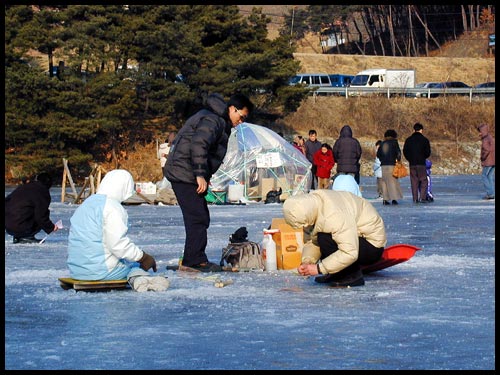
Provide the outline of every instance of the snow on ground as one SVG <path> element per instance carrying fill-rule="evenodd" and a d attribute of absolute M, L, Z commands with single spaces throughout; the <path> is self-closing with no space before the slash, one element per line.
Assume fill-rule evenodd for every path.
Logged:
<path fill-rule="evenodd" d="M 43 245 L 13 245 L 11 236 L 5 234 L 5 369 L 10 370 L 87 370 L 91 369 L 112 370 L 165 369 L 196 370 L 216 369 L 277 370 L 393 370 L 400 369 L 495 370 L 495 202 L 481 200 L 484 193 L 480 176 L 433 176 L 434 204 L 413 206 L 408 177 L 402 180 L 404 197 L 399 206 L 383 206 L 380 199 L 371 200 L 384 219 L 388 234 L 388 244 L 407 243 L 422 247 L 411 260 L 365 277 L 365 286 L 346 289 L 332 289 L 289 271 L 221 274 L 224 280 L 231 279 L 234 283 L 223 288 L 213 287 L 213 275 L 190 276 L 166 270 L 166 265 L 176 263 L 183 249 L 184 229 L 180 209 L 176 206 L 127 206 L 131 238 L 158 261 L 158 272 L 169 276 L 171 287 L 163 292 L 136 293 L 130 290 L 101 293 L 77 292 L 60 288 L 57 278 L 69 275 L 65 264 L 69 219 L 77 206 L 60 202 L 60 188 L 52 188 L 52 220 L 62 219 L 65 228 L 49 236 Z M 282 217 L 282 204 L 253 203 L 246 205 L 212 205 L 207 255 L 217 263 L 230 235 L 241 226 L 247 226 L 250 240 L 261 241 L 263 229 L 269 226 L 273 217 Z M 375 197 L 375 178 L 361 178 L 365 198 Z"/>

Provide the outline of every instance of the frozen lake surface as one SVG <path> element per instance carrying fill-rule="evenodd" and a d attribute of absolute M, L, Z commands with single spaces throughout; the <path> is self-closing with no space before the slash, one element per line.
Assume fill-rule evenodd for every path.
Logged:
<path fill-rule="evenodd" d="M 404 198 L 398 206 L 383 206 L 380 199 L 371 200 L 385 221 L 389 244 L 408 243 L 422 248 L 410 261 L 366 276 L 364 286 L 345 289 L 332 289 L 289 271 L 221 274 L 223 279 L 231 279 L 234 283 L 223 288 L 216 288 L 209 273 L 196 278 L 181 272 L 166 271 L 166 265 L 176 263 L 183 250 L 184 228 L 179 206 L 127 206 L 130 227 L 129 236 L 144 250 L 156 258 L 159 272 L 169 276 L 171 287 L 163 292 L 137 293 L 129 290 L 100 293 L 65 291 L 59 286 L 58 277 L 69 276 L 66 261 L 69 220 L 77 206 L 60 202 L 61 188 L 52 188 L 51 218 L 55 221 L 61 219 L 65 228 L 48 237 L 43 245 L 13 245 L 11 236 L 5 234 L 5 369 L 10 370 L 118 370 L 159 369 L 204 370 L 208 369 L 247 370 L 410 370 L 495 370 L 495 201 L 485 201 L 481 176 L 433 176 L 434 204 L 413 205 L 408 178 L 402 180 Z M 246 205 L 212 205 L 207 253 L 211 261 L 218 262 L 230 235 L 241 226 L 246 226 L 251 240 L 261 242 L 263 228 L 269 227 L 273 217 L 282 217 L 282 204 L 253 203 Z M 375 178 L 361 178 L 364 198 L 375 197 Z"/>

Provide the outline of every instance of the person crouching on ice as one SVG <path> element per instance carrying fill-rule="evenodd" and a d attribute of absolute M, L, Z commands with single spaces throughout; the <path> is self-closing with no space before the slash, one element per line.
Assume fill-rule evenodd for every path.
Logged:
<path fill-rule="evenodd" d="M 127 235 L 128 229 L 128 215 L 121 203 L 135 194 L 135 186 L 132 175 L 127 170 L 117 169 L 107 173 L 101 182 L 96 194 L 89 196 L 76 210 L 70 220 L 71 225 L 69 230 L 67 264 L 69 268 L 71 278 L 79 280 L 127 280 L 134 290 L 141 292 L 149 290 L 158 291 L 166 290 L 169 285 L 169 280 L 162 276 L 155 276 L 146 271 L 150 269 L 156 272 L 156 261 L 152 256 L 143 251 L 131 241 Z"/>
<path fill-rule="evenodd" d="M 308 194 L 298 195 L 287 198 L 283 206 L 284 217 L 287 223 L 295 228 L 304 228 L 304 232 L 310 239 L 305 238 L 305 243 L 303 248 L 301 264 L 298 268 L 299 275 L 312 276 L 322 275 L 315 278 L 317 283 L 327 283 L 333 287 L 347 287 L 364 285 L 364 279 L 360 266 L 376 263 L 381 257 L 387 242 L 385 228 L 383 220 L 371 203 L 365 199 L 346 191 L 324 190 L 314 190 Z"/>

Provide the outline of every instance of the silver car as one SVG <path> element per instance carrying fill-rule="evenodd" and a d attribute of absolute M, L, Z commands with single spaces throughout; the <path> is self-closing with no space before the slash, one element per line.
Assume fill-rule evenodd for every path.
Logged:
<path fill-rule="evenodd" d="M 415 85 L 415 89 L 424 89 L 424 90 L 420 91 L 416 91 L 410 92 L 405 95 L 408 97 L 413 97 L 417 98 L 422 97 L 428 97 L 429 93 L 429 91 L 425 89 L 436 87 L 440 84 L 437 82 L 421 82 L 423 83 L 418 83 Z M 432 98 L 432 93 L 431 96 Z"/>

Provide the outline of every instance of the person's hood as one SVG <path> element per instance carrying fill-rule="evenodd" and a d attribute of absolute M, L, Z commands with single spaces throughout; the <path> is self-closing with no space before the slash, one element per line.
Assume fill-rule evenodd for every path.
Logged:
<path fill-rule="evenodd" d="M 332 188 L 332 190 L 341 191 L 347 191 L 351 193 L 360 197 L 362 197 L 362 194 L 358 185 L 353 176 L 349 175 L 338 175 L 334 180 Z"/>
<path fill-rule="evenodd" d="M 217 93 L 213 93 L 208 96 L 206 102 L 207 106 L 215 113 L 224 118 L 228 117 L 227 116 L 227 105 L 224 100 L 223 96 Z"/>
<path fill-rule="evenodd" d="M 285 221 L 291 226 L 295 228 L 302 228 L 314 225 L 318 216 L 318 212 L 321 204 L 320 198 L 313 194 L 301 194 L 296 196 L 288 197 L 283 204 L 283 210 Z"/>
<path fill-rule="evenodd" d="M 480 133 L 481 137 L 483 138 L 489 134 L 489 126 L 486 124 L 482 124 L 477 127 L 477 128 Z"/>
<path fill-rule="evenodd" d="M 116 169 L 106 173 L 105 178 L 103 178 L 97 191 L 97 194 L 102 194 L 112 199 L 122 202 L 129 198 L 134 194 L 135 190 L 135 186 L 134 181 L 132 175 L 128 171 L 121 169 Z"/>
<path fill-rule="evenodd" d="M 341 129 L 340 133 L 340 137 L 352 137 L 352 130 L 349 125 L 344 125 Z"/>

